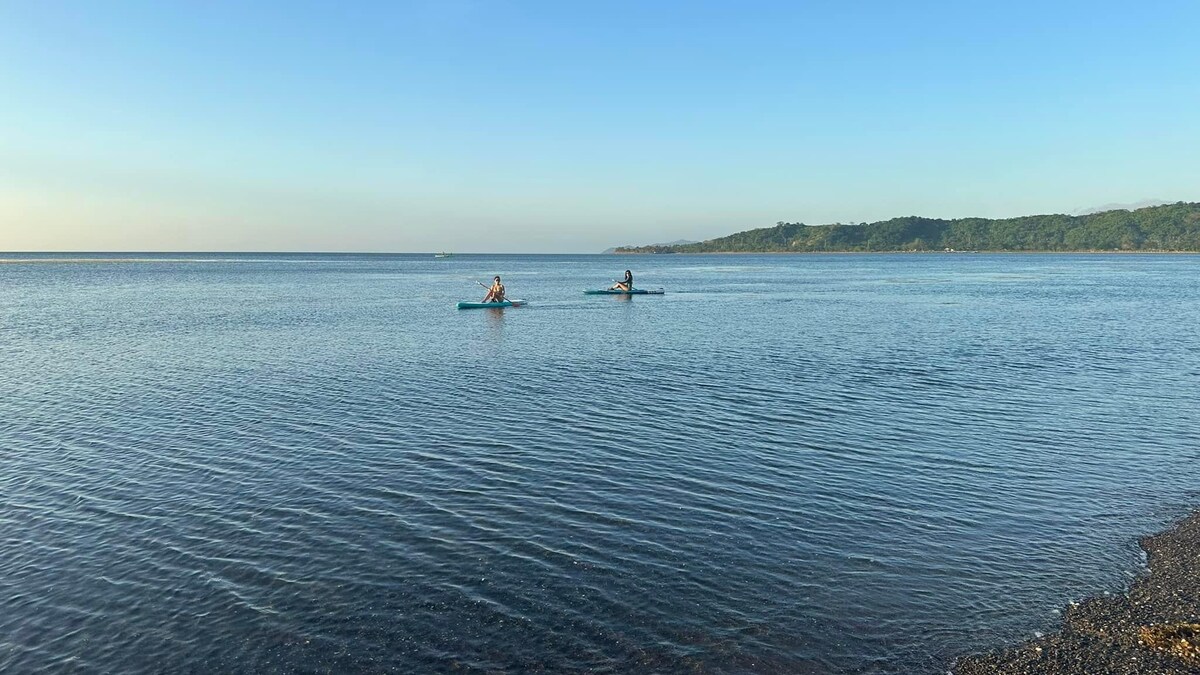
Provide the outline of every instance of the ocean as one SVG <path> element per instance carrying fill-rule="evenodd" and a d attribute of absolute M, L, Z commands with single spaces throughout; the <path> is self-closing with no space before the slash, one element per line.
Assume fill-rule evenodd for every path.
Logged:
<path fill-rule="evenodd" d="M 1000 254 L 546 256 L 287 254 L 0 254 L 0 672 L 446 672 L 945 673 L 957 656 L 1012 643 L 1055 628 L 1066 602 L 1123 588 L 1145 563 L 1135 540 L 1188 513 L 1200 499 L 1200 256 Z M 496 273 L 525 308 L 458 311 Z M 666 289 L 663 296 L 584 296 L 583 289 L 609 286 L 629 267 L 638 287 Z"/>

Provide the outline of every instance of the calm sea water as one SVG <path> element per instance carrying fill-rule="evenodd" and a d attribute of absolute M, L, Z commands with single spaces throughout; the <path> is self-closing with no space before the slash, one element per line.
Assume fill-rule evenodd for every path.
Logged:
<path fill-rule="evenodd" d="M 284 672 L 301 671 L 943 673 L 960 654 L 1005 644 L 1053 628 L 1066 601 L 1122 588 L 1143 563 L 1135 539 L 1184 514 L 1200 495 L 1200 257 L 1115 255 L 595 256 L 135 256 L 134 262 L 11 255 L 0 266 L 0 672 Z M 454 302 L 483 296 L 474 282 L 498 273 L 528 308 L 456 312 Z M 610 283 L 630 266 L 640 286 L 667 288 L 662 297 L 587 297 L 580 291 Z"/>

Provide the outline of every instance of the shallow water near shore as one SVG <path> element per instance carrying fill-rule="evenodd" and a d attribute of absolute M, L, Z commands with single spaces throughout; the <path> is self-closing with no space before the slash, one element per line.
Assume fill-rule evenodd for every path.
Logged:
<path fill-rule="evenodd" d="M 1187 512 L 1199 496 L 1200 255 L 539 256 L 110 254 L 0 256 L 0 516 L 0 671 L 192 672 L 399 671 L 945 673 L 956 656 L 1020 640 L 1053 628 L 1066 601 L 1122 588 L 1143 564 L 1136 540 Z M 497 274 L 529 307 L 457 312 L 453 303 L 483 296 L 475 282 Z M 662 297 L 583 296 L 583 289 L 606 286 L 629 267 L 639 287 L 667 289 Z"/>

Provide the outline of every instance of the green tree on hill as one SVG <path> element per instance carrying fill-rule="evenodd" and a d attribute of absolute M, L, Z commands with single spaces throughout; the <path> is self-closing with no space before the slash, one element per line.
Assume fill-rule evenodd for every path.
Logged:
<path fill-rule="evenodd" d="M 1002 219 L 971 218 L 948 220 L 910 216 L 872 223 L 811 226 L 800 223 L 779 222 L 773 227 L 750 230 L 699 243 L 666 247 L 631 247 L 616 249 L 620 252 L 774 252 L 943 250 L 1034 251 L 1143 250 L 1200 251 L 1200 203 L 1178 203 L 1131 210 L 1116 210 L 1077 216 L 1054 214 Z"/>

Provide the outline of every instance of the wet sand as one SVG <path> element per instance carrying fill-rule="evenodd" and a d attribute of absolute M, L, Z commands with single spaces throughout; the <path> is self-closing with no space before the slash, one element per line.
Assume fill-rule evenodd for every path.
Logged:
<path fill-rule="evenodd" d="M 1140 543 L 1148 555 L 1148 571 L 1136 579 L 1126 595 L 1096 597 L 1069 606 L 1064 612 L 1063 625 L 1059 632 L 1015 647 L 960 659 L 953 670 L 954 675 L 1089 674 L 1105 673 L 1137 675 L 1200 674 L 1200 510 L 1164 532 L 1143 538 Z"/>

